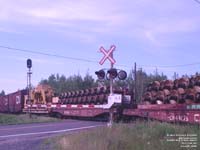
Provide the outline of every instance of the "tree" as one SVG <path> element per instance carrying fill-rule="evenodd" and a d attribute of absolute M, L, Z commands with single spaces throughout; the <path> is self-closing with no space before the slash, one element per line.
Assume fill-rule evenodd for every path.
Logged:
<path fill-rule="evenodd" d="M 88 74 L 90 73 L 87 72 L 83 80 L 83 89 L 88 88 L 94 87 L 96 85 L 92 76 Z"/>
<path fill-rule="evenodd" d="M 78 90 L 80 90 L 95 87 L 99 85 L 104 85 L 109 86 L 109 80 L 104 79 L 106 80 L 100 82 L 97 78 L 96 82 L 93 77 L 87 72 L 85 76 L 83 78 L 80 74 L 67 77 L 63 75 L 56 74 L 52 74 L 46 79 L 41 80 L 40 84 L 47 84 L 51 86 L 54 89 L 55 93 L 60 94 L 64 92 Z M 131 71 L 126 79 L 122 81 L 118 79 L 115 79 L 114 83 L 114 87 L 117 88 L 121 87 L 122 88 L 127 88 L 130 90 L 128 91 L 134 92 L 135 87 L 136 89 L 136 93 L 135 93 L 137 102 L 138 101 L 140 101 L 142 96 L 144 93 L 146 89 L 146 88 L 151 82 L 156 81 L 166 80 L 167 78 L 167 76 L 162 73 L 160 75 L 157 71 L 153 74 L 149 74 L 149 75 L 141 69 L 136 72 L 137 80 L 136 82 L 133 75 L 133 71 Z"/>
<path fill-rule="evenodd" d="M 142 96 L 146 90 L 147 87 L 151 82 L 156 81 L 166 80 L 167 78 L 167 76 L 162 73 L 160 74 L 157 72 L 156 72 L 153 74 L 149 74 L 149 75 L 144 71 L 141 69 L 140 69 L 136 71 L 136 80 L 135 82 L 134 72 L 133 70 L 130 72 L 126 80 L 122 81 L 116 80 L 116 86 L 128 87 L 126 88 L 128 88 L 130 92 L 135 94 L 136 100 L 137 102 L 141 101 Z M 136 94 L 135 92 L 136 90 Z"/>
<path fill-rule="evenodd" d="M 3 89 L 0 93 L 0 96 L 5 96 L 5 91 Z"/>
<path fill-rule="evenodd" d="M 44 79 L 40 81 L 40 84 L 47 84 L 51 86 L 54 89 L 55 93 L 60 94 L 67 91 L 71 91 L 84 89 L 94 87 L 96 85 L 95 82 L 95 81 L 91 75 L 88 74 L 90 73 L 86 73 L 85 77 L 83 79 L 82 76 L 78 74 L 78 75 L 69 76 L 67 79 L 66 76 L 57 74 L 53 74 L 48 77 L 48 79 Z"/>

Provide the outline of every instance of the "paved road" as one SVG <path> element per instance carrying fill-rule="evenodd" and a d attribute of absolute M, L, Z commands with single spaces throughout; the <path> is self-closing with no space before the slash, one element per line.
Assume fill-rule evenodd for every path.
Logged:
<path fill-rule="evenodd" d="M 88 129 L 104 125 L 106 124 L 101 122 L 86 121 L 66 120 L 65 121 L 54 123 L 40 123 L 34 124 L 18 125 L 14 125 L 0 126 L 0 150 L 27 150 L 29 149 L 34 150 L 47 149 L 51 149 L 51 144 L 50 147 L 43 147 L 43 141 L 48 138 L 56 135 L 66 133 L 70 133 L 81 130 L 86 129 Z"/>

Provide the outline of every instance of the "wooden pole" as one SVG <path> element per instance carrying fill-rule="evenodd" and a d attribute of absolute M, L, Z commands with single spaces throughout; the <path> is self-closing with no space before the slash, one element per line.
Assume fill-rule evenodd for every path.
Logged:
<path fill-rule="evenodd" d="M 142 101 L 143 89 L 143 72 L 142 67 L 140 72 L 141 80 L 141 84 L 140 82 L 141 86 L 141 90 L 140 99 L 140 103 Z"/>
<path fill-rule="evenodd" d="M 134 82 L 135 80 L 134 85 L 134 99 L 136 103 L 137 93 L 137 66 L 135 61 L 134 66 Z"/>

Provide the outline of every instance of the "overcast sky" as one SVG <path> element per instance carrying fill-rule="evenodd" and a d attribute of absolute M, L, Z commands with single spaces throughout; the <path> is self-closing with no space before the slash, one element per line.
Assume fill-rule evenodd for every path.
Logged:
<path fill-rule="evenodd" d="M 114 56 L 117 62 L 116 67 L 125 70 L 129 72 L 135 62 L 148 73 L 153 73 L 156 68 L 171 78 L 175 71 L 180 75 L 187 74 L 191 75 L 200 70 L 200 10 L 200 3 L 195 2 L 195 0 L 102 0 L 32 0 L 0 0 L 0 46 L 4 46 L 49 54 L 65 56 L 66 58 L 62 58 L 28 53 L 4 48 L 0 47 L 0 90 L 4 89 L 6 93 L 15 91 L 26 87 L 26 75 L 27 71 L 26 64 L 26 60 L 30 57 L 33 61 L 33 70 L 32 81 L 35 86 L 40 80 L 46 78 L 53 73 L 63 74 L 67 76 L 77 74 L 85 75 L 87 71 L 95 77 L 94 73 L 97 69 L 110 67 L 108 61 L 101 67 L 98 62 L 102 58 L 103 54 L 98 51 L 101 46 L 108 50 L 112 44 L 116 44 L 116 50 Z M 91 60 L 90 62 L 68 59 L 66 57 Z"/>

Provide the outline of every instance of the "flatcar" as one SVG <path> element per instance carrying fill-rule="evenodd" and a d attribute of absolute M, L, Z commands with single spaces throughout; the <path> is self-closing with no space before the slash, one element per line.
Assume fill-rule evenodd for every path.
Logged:
<path fill-rule="evenodd" d="M 108 87 L 95 87 L 97 88 L 93 88 L 77 91 L 70 91 L 63 93 L 59 96 L 57 97 L 53 97 L 52 95 L 52 100 L 51 102 L 37 103 L 33 103 L 31 104 L 25 103 L 23 110 L 23 112 L 42 113 L 44 113 L 61 117 L 66 117 L 97 118 L 101 118 L 100 117 L 104 118 L 108 117 L 111 109 L 113 110 L 113 113 L 117 113 L 117 108 L 121 106 L 122 102 L 123 101 L 128 99 L 129 97 L 129 101 L 131 100 L 131 96 L 126 93 L 122 90 L 120 91 L 115 89 L 113 94 L 110 94 L 110 88 Z M 44 101 L 46 96 L 43 97 Z"/>
<path fill-rule="evenodd" d="M 151 84 L 147 87 L 147 90 L 144 95 L 141 103 L 137 105 L 136 105 L 135 109 L 131 108 L 125 108 L 123 112 L 124 117 L 140 117 L 149 119 L 153 119 L 162 121 L 171 122 L 178 122 L 196 124 L 200 124 L 200 85 L 199 87 L 200 76 L 198 75 L 190 78 L 182 77 L 184 78 L 177 79 L 173 81 L 169 80 L 167 80 L 159 82 L 157 81 Z"/>

